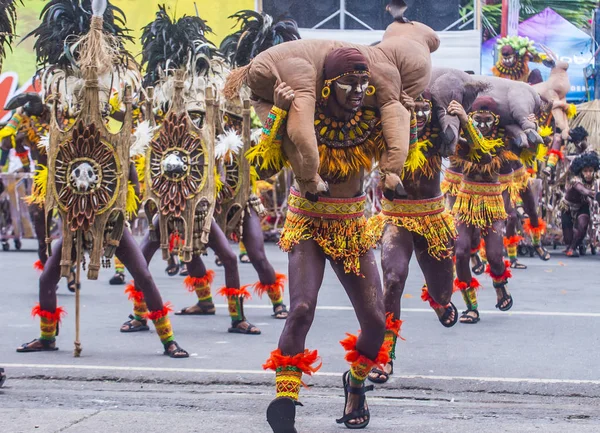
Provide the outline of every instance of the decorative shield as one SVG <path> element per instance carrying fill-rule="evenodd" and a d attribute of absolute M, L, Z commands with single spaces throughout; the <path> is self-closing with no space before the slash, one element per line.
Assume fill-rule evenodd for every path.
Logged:
<path fill-rule="evenodd" d="M 179 70 L 175 72 L 174 96 L 168 112 L 148 149 L 146 157 L 146 194 L 144 206 L 150 226 L 152 237 L 154 228 L 152 220 L 158 214 L 160 231 L 160 242 L 164 260 L 169 258 L 169 240 L 175 236 L 183 241 L 183 245 L 180 249 L 186 262 L 191 260 L 193 254 L 197 254 L 203 251 L 207 243 L 215 204 L 214 191 L 214 129 L 216 108 L 211 89 L 206 89 L 206 111 L 200 130 L 186 109 L 183 94 L 185 70 Z"/>
<path fill-rule="evenodd" d="M 215 219 L 227 237 L 241 236 L 241 225 L 251 192 L 250 165 L 245 155 L 251 145 L 251 116 L 250 101 L 246 99 L 242 101 L 224 100 L 221 109 L 220 129 L 222 133 L 233 131 L 242 138 L 244 145 L 239 151 L 223 161 L 222 166 L 224 184 L 218 205 L 219 211 L 215 213 Z"/>
<path fill-rule="evenodd" d="M 50 128 L 50 138 L 48 150 L 48 193 L 45 204 L 45 212 L 48 229 L 54 210 L 58 211 L 63 222 L 62 233 L 63 242 L 61 266 L 61 276 L 68 276 L 73 263 L 73 248 L 75 238 L 81 235 L 84 248 L 89 251 L 88 278 L 94 280 L 98 278 L 102 255 L 107 258 L 112 257 L 120 241 L 124 228 L 127 190 L 129 149 L 132 125 L 131 106 L 131 89 L 127 88 L 125 95 L 126 114 L 122 129 L 118 134 L 111 134 L 106 127 L 100 112 L 98 78 L 95 66 L 84 69 L 85 81 L 81 111 L 70 128 L 64 131 L 60 120 L 58 102 L 54 103 Z M 51 236 L 47 233 L 48 254 L 51 255 Z"/>

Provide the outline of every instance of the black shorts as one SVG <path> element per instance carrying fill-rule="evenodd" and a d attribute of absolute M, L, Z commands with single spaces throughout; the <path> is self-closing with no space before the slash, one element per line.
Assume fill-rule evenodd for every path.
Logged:
<path fill-rule="evenodd" d="M 577 212 L 563 211 L 561 217 L 561 223 L 563 228 L 572 228 L 574 225 L 574 219 L 577 219 L 581 215 L 586 215 L 590 216 L 590 208 L 588 204 L 584 204 Z"/>

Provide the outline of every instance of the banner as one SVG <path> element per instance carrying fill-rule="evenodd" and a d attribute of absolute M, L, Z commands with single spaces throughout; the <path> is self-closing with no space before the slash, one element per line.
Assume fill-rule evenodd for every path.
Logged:
<path fill-rule="evenodd" d="M 569 75 L 571 86 L 571 91 L 567 96 L 569 101 L 578 102 L 586 100 L 584 70 L 593 60 L 592 40 L 591 36 L 576 27 L 550 8 L 547 8 L 539 14 L 519 24 L 519 36 L 527 37 L 535 42 L 539 51 L 543 52 L 538 44 L 543 44 L 550 48 L 560 59 L 569 63 Z M 485 75 L 492 75 L 492 68 L 495 62 L 495 48 L 497 37 L 485 42 L 482 47 L 482 68 L 481 73 Z M 550 69 L 541 64 L 529 63 L 530 69 L 539 69 L 545 81 L 550 73 Z"/>
<path fill-rule="evenodd" d="M 141 47 L 139 43 L 142 28 L 154 19 L 158 6 L 164 4 L 170 16 L 179 18 L 185 15 L 198 15 L 207 22 L 208 26 L 212 28 L 214 34 L 207 35 L 208 39 L 218 46 L 222 39 L 234 31 L 235 21 L 227 18 L 240 10 L 249 9 L 254 10 L 255 0 L 229 0 L 225 1 L 203 0 L 112 0 L 111 3 L 123 10 L 127 19 L 127 27 L 131 30 L 130 34 L 136 41 L 132 44 L 128 44 L 127 48 L 141 61 Z M 0 121 L 7 121 L 8 113 L 2 110 L 8 100 L 17 94 L 26 91 L 33 91 L 32 80 L 36 71 L 35 53 L 33 47 L 35 39 L 31 38 L 23 41 L 22 38 L 38 26 L 40 14 L 47 0 L 27 0 L 24 6 L 18 4 L 17 39 L 11 50 L 7 50 L 8 54 L 3 66 L 3 70 L 0 76 Z"/>

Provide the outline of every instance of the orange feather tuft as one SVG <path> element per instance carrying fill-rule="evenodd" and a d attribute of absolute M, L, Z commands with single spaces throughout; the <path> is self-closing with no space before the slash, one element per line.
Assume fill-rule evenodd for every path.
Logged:
<path fill-rule="evenodd" d="M 144 300 L 144 295 L 142 291 L 137 291 L 133 280 L 131 283 L 127 285 L 124 292 L 128 295 L 128 299 L 133 302 L 140 302 Z"/>
<path fill-rule="evenodd" d="M 197 287 L 204 287 L 208 286 L 213 283 L 215 273 L 211 270 L 208 270 L 204 277 L 193 277 L 188 275 L 184 280 L 184 284 L 189 292 L 194 292 Z"/>
<path fill-rule="evenodd" d="M 393 332 L 398 338 L 401 328 L 403 322 L 402 321 L 398 319 L 394 319 L 394 317 L 392 313 L 387 313 L 386 316 L 386 331 L 389 331 Z"/>
<path fill-rule="evenodd" d="M 254 284 L 254 293 L 261 298 L 265 293 L 276 290 L 283 294 L 285 283 L 287 279 L 286 275 L 282 274 L 276 273 L 276 281 L 272 284 L 262 284 L 260 281 Z"/>
<path fill-rule="evenodd" d="M 504 246 L 506 247 L 517 244 L 523 239 L 521 236 L 515 235 L 516 236 L 509 237 L 505 237 L 504 240 Z"/>
<path fill-rule="evenodd" d="M 144 318 L 154 321 L 161 319 L 168 316 L 169 313 L 173 310 L 172 306 L 170 302 L 166 302 L 161 310 L 155 311 L 150 311 L 146 313 Z"/>
<path fill-rule="evenodd" d="M 228 298 L 237 296 L 239 297 L 243 297 L 247 299 L 251 299 L 251 296 L 247 289 L 250 285 L 245 285 L 238 289 L 234 288 L 230 288 L 224 287 L 220 289 L 217 293 L 222 296 L 224 296 Z"/>
<path fill-rule="evenodd" d="M 33 317 L 39 316 L 51 321 L 60 322 L 62 318 L 67 314 L 63 307 L 57 307 L 55 312 L 51 312 L 47 311 L 41 309 L 41 308 L 38 302 L 33 308 L 31 313 Z"/>
<path fill-rule="evenodd" d="M 302 353 L 292 356 L 286 356 L 282 354 L 280 349 L 272 351 L 269 358 L 263 366 L 263 369 L 268 370 L 276 370 L 280 367 L 295 367 L 301 370 L 304 374 L 311 375 L 319 370 L 323 366 L 317 351 L 310 351 L 306 348 Z M 319 365 L 315 365 L 318 361 Z"/>
<path fill-rule="evenodd" d="M 538 219 L 538 227 L 533 227 L 529 218 L 527 218 L 523 223 L 523 231 L 529 235 L 532 236 L 533 234 L 537 234 L 540 235 L 546 232 L 547 226 L 547 225 L 543 219 L 539 218 Z"/>
<path fill-rule="evenodd" d="M 33 267 L 35 270 L 42 271 L 44 270 L 44 264 L 40 261 L 42 260 L 36 260 L 38 261 L 34 262 Z"/>
<path fill-rule="evenodd" d="M 504 272 L 500 275 L 496 275 L 492 273 L 491 268 L 492 267 L 488 264 L 486 268 L 486 273 L 491 277 L 494 282 L 504 282 L 509 279 L 512 278 L 512 272 L 510 268 L 510 261 L 505 260 L 504 265 L 505 263 L 505 268 Z"/>

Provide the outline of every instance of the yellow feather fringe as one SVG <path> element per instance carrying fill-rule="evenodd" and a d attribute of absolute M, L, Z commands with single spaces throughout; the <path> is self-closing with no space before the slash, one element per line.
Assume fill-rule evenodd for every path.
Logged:
<path fill-rule="evenodd" d="M 132 182 L 129 182 L 128 185 L 125 214 L 128 221 L 136 217 L 139 209 L 140 199 L 135 192 L 134 186 Z"/>
<path fill-rule="evenodd" d="M 551 136 L 553 133 L 553 128 L 549 126 L 543 126 L 539 128 L 538 132 L 542 138 L 545 138 Z"/>
<path fill-rule="evenodd" d="M 504 201 L 501 192 L 497 194 L 483 195 L 465 191 L 461 188 L 458 193 L 457 198 L 452 211 L 455 215 L 458 221 L 484 230 L 492 227 L 494 222 L 504 220 L 508 217 L 505 210 Z M 490 184 L 490 190 L 495 189 L 495 185 Z"/>
<path fill-rule="evenodd" d="M 43 207 L 45 203 L 45 199 L 47 194 L 48 174 L 48 168 L 43 165 L 38 165 L 36 169 L 34 174 L 33 181 L 32 194 L 24 199 L 29 204 L 35 204 Z"/>
<path fill-rule="evenodd" d="M 224 184 L 222 180 L 217 166 L 215 165 L 214 169 L 215 187 L 215 197 L 218 197 L 221 192 L 223 188 Z"/>
<path fill-rule="evenodd" d="M 569 104 L 567 111 L 567 116 L 569 120 L 573 118 L 577 115 L 577 107 L 573 104 Z"/>
<path fill-rule="evenodd" d="M 452 244 L 457 235 L 453 218 L 447 210 L 437 214 L 421 216 L 415 216 L 395 217 L 379 214 L 374 216 L 369 219 L 367 229 L 372 237 L 376 239 L 381 239 L 386 225 L 391 224 L 397 227 L 402 228 L 423 237 L 427 240 L 428 248 L 428 254 L 437 260 L 443 260 L 451 257 L 453 253 Z"/>
<path fill-rule="evenodd" d="M 140 191 L 143 197 L 145 191 L 145 175 L 146 163 L 146 159 L 144 155 L 140 155 L 135 157 L 134 162 L 140 186 Z"/>
<path fill-rule="evenodd" d="M 407 157 L 402 174 L 403 179 L 410 175 L 414 178 L 415 174 L 417 170 L 423 170 L 427 164 L 428 160 L 425 154 L 426 151 L 434 145 L 427 139 L 422 141 L 418 141 L 410 145 Z"/>
<path fill-rule="evenodd" d="M 258 189 L 257 187 L 257 183 L 260 179 L 260 177 L 255 166 L 250 166 L 250 174 L 251 190 L 253 194 L 257 194 Z"/>

